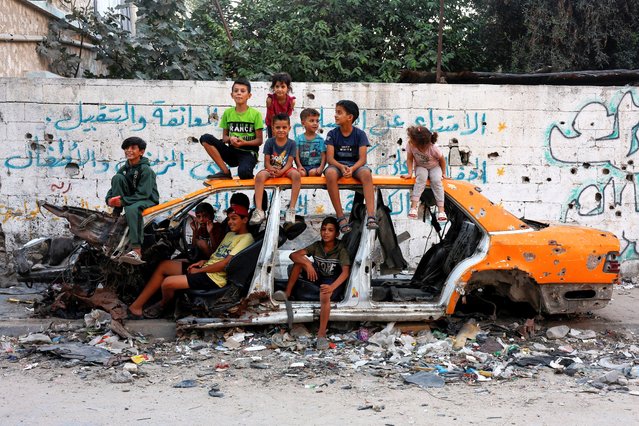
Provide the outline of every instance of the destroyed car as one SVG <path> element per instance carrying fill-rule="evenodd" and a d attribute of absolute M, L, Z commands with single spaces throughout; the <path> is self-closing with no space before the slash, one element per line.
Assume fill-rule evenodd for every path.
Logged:
<path fill-rule="evenodd" d="M 482 195 L 480 188 L 464 181 L 444 180 L 445 208 L 449 220 L 443 227 L 437 223 L 434 213 L 434 197 L 428 187 L 421 196 L 423 212 L 419 221 L 408 219 L 405 211 L 414 179 L 374 175 L 377 214 L 381 228 L 377 231 L 367 230 L 361 186 L 353 179 L 340 179 L 340 189 L 354 229 L 343 237 L 352 260 L 351 273 L 340 300 L 332 306 L 330 319 L 334 321 L 408 321 L 433 320 L 454 312 L 466 296 L 477 292 L 494 293 L 514 301 L 528 303 L 539 313 L 551 314 L 583 312 L 604 307 L 610 300 L 619 272 L 619 241 L 612 233 L 578 226 L 555 226 L 518 218 Z M 302 188 L 298 202 L 299 221 L 293 230 L 281 226 L 281 211 L 287 204 L 290 180 L 282 178 L 268 180 L 265 187 L 269 195 L 268 217 L 261 229 L 254 232 L 255 242 L 232 259 L 227 268 L 227 287 L 208 290 L 188 290 L 180 297 L 177 312 L 179 327 L 208 328 L 312 321 L 320 317 L 318 288 L 299 281 L 288 304 L 273 298 L 275 291 L 285 288 L 291 263 L 288 255 L 318 239 L 321 220 L 327 215 L 326 206 L 330 206 L 323 177 L 302 178 Z M 206 187 L 180 198 L 144 210 L 145 230 L 144 257 L 149 269 L 163 258 L 189 253 L 191 212 L 200 202 L 208 201 L 222 211 L 233 192 L 240 191 L 252 196 L 253 180 L 210 180 Z M 82 209 L 44 205 L 46 209 L 68 220 L 71 232 L 116 264 L 120 255 L 129 251 L 125 222 L 108 214 Z"/>

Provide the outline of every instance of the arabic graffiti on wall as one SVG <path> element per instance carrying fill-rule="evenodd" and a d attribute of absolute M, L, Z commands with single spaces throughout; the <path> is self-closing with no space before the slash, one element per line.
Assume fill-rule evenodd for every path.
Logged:
<path fill-rule="evenodd" d="M 62 132 L 77 130 L 85 132 L 95 132 L 101 124 L 119 124 L 127 127 L 127 131 L 136 132 L 143 130 L 151 123 L 161 127 L 178 127 L 182 128 L 203 127 L 210 125 L 218 119 L 217 107 L 207 106 L 177 105 L 169 105 L 163 100 L 152 101 L 151 107 L 143 107 L 131 104 L 127 102 L 121 105 L 91 104 L 86 104 L 81 101 L 73 108 L 64 108 L 62 118 L 56 118 L 46 117 L 46 123 L 52 122 L 55 130 Z M 154 109 L 150 115 L 139 112 L 150 108 Z"/>
<path fill-rule="evenodd" d="M 583 182 L 571 190 L 563 205 L 561 216 L 562 221 L 577 220 L 582 223 L 597 225 L 604 221 L 617 221 L 621 218 L 636 223 L 639 218 L 639 192 L 637 188 L 639 177 L 635 164 L 639 143 L 639 92 L 635 89 L 624 89 L 614 94 L 609 101 L 591 100 L 586 102 L 568 119 L 556 120 L 548 127 L 546 143 L 548 148 L 547 155 L 549 163 L 569 170 L 570 174 L 575 176 L 584 175 Z M 639 230 L 632 226 L 625 226 L 620 233 L 623 259 L 638 258 L 637 243 L 639 239 Z"/>
<path fill-rule="evenodd" d="M 219 115 L 226 107 L 209 105 L 204 102 L 176 102 L 164 96 L 144 99 L 144 90 L 138 93 L 138 88 L 122 95 L 101 86 L 98 90 L 108 90 L 116 94 L 117 102 L 99 103 L 76 93 L 70 102 L 62 96 L 57 103 L 42 102 L 39 108 L 28 109 L 26 102 L 22 107 L 23 116 L 13 120 L 22 130 L 7 134 L 10 147 L 0 159 L 0 169 L 15 181 L 25 177 L 42 179 L 38 197 L 100 210 L 106 209 L 99 193 L 124 162 L 118 145 L 124 137 L 135 133 L 153 141 L 144 153 L 158 177 L 158 183 L 162 186 L 164 199 L 181 195 L 203 179 L 219 170 L 193 138 L 205 133 L 220 134 Z M 398 110 L 363 108 L 355 125 L 365 131 L 371 141 L 369 164 L 376 174 L 398 175 L 406 173 L 406 154 L 400 139 L 407 140 L 405 130 L 410 125 L 423 125 L 434 131 L 459 138 L 468 144 L 486 137 L 494 129 L 486 124 L 491 111 L 421 107 L 412 106 Z M 38 222 L 37 206 L 33 205 L 35 197 L 15 193 L 2 211 L 2 220 L 31 221 Z M 448 166 L 447 174 L 453 178 L 486 183 L 486 161 L 473 157 L 464 165 Z M 304 215 L 330 213 L 332 208 L 325 192 L 321 191 L 317 194 L 301 194 L 297 203 L 297 212 Z M 407 214 L 410 204 L 410 190 L 384 193 L 385 201 L 395 216 Z M 323 135 L 335 126 L 333 105 L 318 107 Z M 294 115 L 292 136 L 302 133 L 304 129 Z M 351 211 L 352 195 L 344 194 L 343 203 L 346 211 Z M 228 205 L 228 200 L 215 198 L 215 205 L 222 209 Z M 24 207 L 18 205 L 18 198 L 26 203 Z M 84 184 L 89 180 L 93 180 L 91 185 Z M 58 86 L 52 82 L 53 91 Z"/>
<path fill-rule="evenodd" d="M 152 112 L 146 115 L 139 112 L 149 107 L 126 102 L 120 105 L 86 104 L 80 101 L 73 108 L 65 107 L 61 117 L 46 117 L 45 121 L 52 124 L 56 131 L 63 134 L 71 131 L 94 132 L 101 126 L 115 124 L 134 132 L 145 129 L 148 125 L 155 124 L 161 127 L 171 127 L 182 128 L 214 126 L 218 121 L 217 107 L 185 105 L 178 106 L 170 105 L 164 100 L 151 102 Z M 4 166 L 9 169 L 48 168 L 64 167 L 71 164 L 90 169 L 97 174 L 115 173 L 122 161 L 101 158 L 100 151 L 75 138 L 60 137 L 53 143 L 40 143 L 36 135 L 24 149 L 23 153 L 10 156 L 4 160 Z M 457 132 L 463 135 L 484 135 L 486 131 L 486 113 L 469 112 L 455 114 L 428 108 L 425 115 L 417 115 L 410 124 L 425 125 L 436 132 Z M 201 179 L 219 170 L 212 161 L 197 159 L 186 159 L 183 150 L 177 147 L 160 154 L 148 149 L 146 154 L 158 176 L 165 174 L 172 170 L 187 171 L 192 179 Z M 371 123 L 369 111 L 363 110 L 356 124 L 369 134 L 371 138 L 381 139 L 391 131 L 409 125 L 400 115 L 379 112 Z M 374 173 L 398 175 L 406 172 L 405 154 L 397 147 L 395 155 L 389 156 L 387 162 L 375 165 Z M 478 163 L 473 167 L 462 167 L 457 170 L 450 170 L 454 178 L 468 180 L 480 179 L 485 183 L 485 174 Z M 327 118 L 331 109 L 320 108 L 320 127 L 333 128 L 336 124 Z M 295 134 L 304 130 L 298 122 L 294 127 Z M 378 142 L 369 149 L 370 153 L 383 144 Z"/>
<path fill-rule="evenodd" d="M 23 153 L 10 156 L 2 163 L 7 169 L 16 170 L 35 168 L 64 168 L 70 165 L 78 166 L 95 174 L 113 174 L 123 165 L 124 159 L 114 160 L 99 159 L 99 150 L 87 147 L 82 143 L 78 141 L 59 139 L 52 143 L 40 144 L 37 136 L 32 139 L 32 142 L 25 146 Z M 200 180 L 220 170 L 212 162 L 187 162 L 183 151 L 174 148 L 164 152 L 160 150 L 147 149 L 145 155 L 149 160 L 151 166 L 159 177 L 173 169 L 181 172 L 186 171 L 192 179 Z M 30 147 L 38 147 L 34 150 Z"/>

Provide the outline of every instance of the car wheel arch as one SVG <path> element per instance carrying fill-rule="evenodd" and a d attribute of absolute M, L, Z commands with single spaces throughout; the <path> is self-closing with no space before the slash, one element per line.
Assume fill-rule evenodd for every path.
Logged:
<path fill-rule="evenodd" d="M 530 304 L 534 310 L 539 311 L 542 306 L 542 301 L 539 286 L 535 279 L 527 272 L 523 270 L 515 268 L 506 270 L 491 270 L 477 271 L 472 274 L 465 287 L 465 294 L 470 294 L 488 288 L 493 288 L 496 293 L 509 299 L 514 302 L 525 302 Z"/>

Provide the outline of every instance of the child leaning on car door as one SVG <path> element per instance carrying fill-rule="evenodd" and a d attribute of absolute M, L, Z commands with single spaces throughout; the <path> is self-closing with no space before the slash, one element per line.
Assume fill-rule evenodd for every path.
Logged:
<path fill-rule="evenodd" d="M 111 186 L 106 196 L 106 203 L 113 208 L 113 214 L 119 216 L 123 209 L 129 230 L 128 234 L 132 250 L 128 253 L 120 257 L 121 261 L 133 264 L 139 264 L 144 263 L 142 259 L 141 248 L 143 240 L 143 226 L 142 211 L 159 203 L 159 195 L 156 180 L 156 175 L 150 167 L 149 159 L 143 157 L 146 147 L 146 142 L 138 137 L 129 137 L 123 141 L 121 147 L 124 151 L 126 162 L 111 179 Z"/>
<path fill-rule="evenodd" d="M 426 127 L 420 126 L 412 126 L 407 129 L 408 138 L 407 153 L 407 162 L 408 174 L 401 177 L 408 179 L 413 176 L 413 166 L 416 179 L 411 196 L 411 205 L 408 217 L 416 220 L 417 216 L 418 204 L 422 193 L 425 189 L 427 180 L 430 179 L 431 188 L 435 198 L 438 210 L 437 221 L 442 222 L 448 221 L 446 215 L 444 208 L 444 193 L 442 181 L 445 177 L 446 162 L 441 150 L 435 144 L 439 134 L 436 132 L 431 133 Z"/>

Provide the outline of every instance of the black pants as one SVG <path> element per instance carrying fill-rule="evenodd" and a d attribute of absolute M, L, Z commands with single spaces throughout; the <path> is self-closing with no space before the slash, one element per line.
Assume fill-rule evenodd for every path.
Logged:
<path fill-rule="evenodd" d="M 225 163 L 230 167 L 237 167 L 239 179 L 252 179 L 254 176 L 253 172 L 257 162 L 257 152 L 241 150 L 227 145 L 221 140 L 209 134 L 205 134 L 200 137 L 200 143 L 213 146 L 219 153 Z"/>

